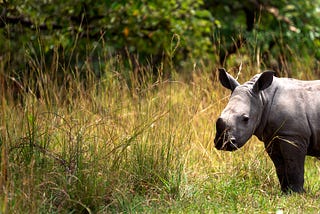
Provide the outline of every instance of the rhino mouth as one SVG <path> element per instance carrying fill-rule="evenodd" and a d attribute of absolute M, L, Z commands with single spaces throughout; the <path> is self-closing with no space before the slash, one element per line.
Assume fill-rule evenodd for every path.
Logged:
<path fill-rule="evenodd" d="M 214 141 L 216 149 L 220 150 L 229 151 L 234 151 L 240 148 L 237 145 L 236 139 L 233 137 L 226 136 L 226 134 L 222 134 L 221 136 L 217 135 Z"/>

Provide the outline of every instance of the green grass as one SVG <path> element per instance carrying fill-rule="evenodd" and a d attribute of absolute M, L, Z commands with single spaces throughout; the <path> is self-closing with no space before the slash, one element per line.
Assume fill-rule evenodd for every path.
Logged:
<path fill-rule="evenodd" d="M 36 98 L 31 92 L 22 93 L 22 102 L 18 103 L 4 96 L 1 101 L 0 132 L 1 157 L 0 192 L 0 213 L 7 213 L 50 213 L 224 213 L 274 213 L 278 210 L 288 213 L 317 213 L 320 202 L 319 195 L 319 176 L 320 164 L 316 159 L 308 158 L 306 162 L 306 194 L 283 195 L 280 190 L 273 165 L 264 151 L 263 144 L 253 137 L 245 147 L 235 153 L 214 150 L 215 121 L 226 103 L 229 92 L 221 87 L 215 79 L 210 78 L 209 72 L 195 73 L 190 81 L 169 81 L 160 79 L 154 83 L 147 80 L 142 84 L 135 81 L 135 77 L 130 77 L 135 88 L 127 87 L 126 80 L 119 72 L 110 70 L 107 66 L 107 77 L 95 82 L 85 89 L 77 77 L 69 79 L 68 85 L 58 87 L 57 82 L 47 79 L 46 84 L 37 82 L 31 84 L 41 86 L 41 98 Z M 243 80 L 249 78 L 242 75 Z"/>

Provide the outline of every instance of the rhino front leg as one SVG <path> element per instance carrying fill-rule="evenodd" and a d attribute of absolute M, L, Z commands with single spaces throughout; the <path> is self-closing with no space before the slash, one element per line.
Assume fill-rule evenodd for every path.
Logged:
<path fill-rule="evenodd" d="M 300 193 L 305 192 L 303 187 L 304 185 L 304 170 L 305 154 L 297 145 L 291 144 L 286 141 L 276 141 L 278 142 L 273 142 L 271 146 L 266 149 L 273 162 L 275 166 L 277 175 L 281 186 L 281 190 L 286 193 L 291 191 Z"/>
<path fill-rule="evenodd" d="M 286 178 L 286 174 L 285 165 L 283 157 L 279 154 L 280 155 L 276 155 L 274 152 L 271 154 L 268 153 L 272 160 L 276 169 L 276 173 L 279 181 L 280 183 L 281 189 L 283 192 L 287 192 L 288 190 L 288 185 L 289 187 L 288 180 Z"/>

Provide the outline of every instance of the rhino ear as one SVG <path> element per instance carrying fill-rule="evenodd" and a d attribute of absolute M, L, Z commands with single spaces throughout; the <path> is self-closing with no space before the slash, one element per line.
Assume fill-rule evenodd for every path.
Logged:
<path fill-rule="evenodd" d="M 232 92 L 237 86 L 241 85 L 229 74 L 228 74 L 224 68 L 220 68 L 218 69 L 219 71 L 219 79 L 222 85 L 227 88 L 231 90 Z"/>
<path fill-rule="evenodd" d="M 253 87 L 253 91 L 256 92 L 261 91 L 259 90 L 263 90 L 267 88 L 271 85 L 273 81 L 273 77 L 275 74 L 275 72 L 273 71 L 267 71 L 263 72 L 255 83 Z"/>

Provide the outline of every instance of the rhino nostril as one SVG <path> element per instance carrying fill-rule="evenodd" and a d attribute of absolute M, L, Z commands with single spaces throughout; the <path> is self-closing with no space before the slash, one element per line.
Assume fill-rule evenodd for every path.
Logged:
<path fill-rule="evenodd" d="M 229 143 L 235 146 L 236 144 L 236 139 L 234 137 L 230 137 L 228 141 L 229 141 Z"/>
<path fill-rule="evenodd" d="M 232 136 L 229 140 L 229 146 L 231 150 L 235 150 L 239 148 L 236 142 L 236 139 L 233 137 Z"/>
<path fill-rule="evenodd" d="M 232 142 L 235 142 L 236 140 L 236 138 L 234 137 L 230 137 L 230 139 L 228 139 Z"/>

